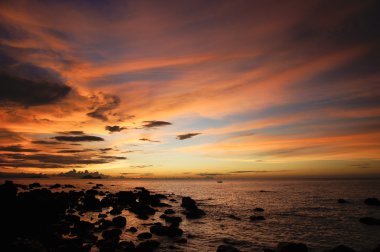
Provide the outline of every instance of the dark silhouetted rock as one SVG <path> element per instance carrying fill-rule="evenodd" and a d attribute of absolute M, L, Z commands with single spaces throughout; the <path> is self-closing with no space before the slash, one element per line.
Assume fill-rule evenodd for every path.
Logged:
<path fill-rule="evenodd" d="M 176 212 L 172 209 L 166 209 L 164 212 L 164 214 L 173 214 Z"/>
<path fill-rule="evenodd" d="M 83 210 L 87 211 L 91 211 L 100 210 L 101 208 L 100 200 L 95 197 L 95 195 L 89 194 L 87 194 L 83 199 Z"/>
<path fill-rule="evenodd" d="M 359 221 L 364 224 L 369 225 L 380 225 L 380 219 L 378 219 L 370 217 L 363 217 L 362 219 L 361 217 Z"/>
<path fill-rule="evenodd" d="M 373 206 L 380 206 L 380 200 L 379 200 L 376 198 L 367 198 L 364 202 L 365 204 Z"/>
<path fill-rule="evenodd" d="M 241 218 L 236 216 L 232 214 L 227 215 L 228 218 L 236 220 L 241 220 Z"/>
<path fill-rule="evenodd" d="M 119 247 L 120 247 L 122 251 L 129 252 L 131 252 L 135 251 L 135 246 L 133 242 L 129 241 L 122 241 L 119 243 Z"/>
<path fill-rule="evenodd" d="M 182 236 L 183 232 L 182 229 L 179 228 L 175 225 L 168 226 L 164 226 L 160 223 L 157 223 L 150 227 L 150 232 L 159 236 L 177 237 Z"/>
<path fill-rule="evenodd" d="M 380 243 L 376 248 L 371 251 L 373 252 L 380 252 Z"/>
<path fill-rule="evenodd" d="M 192 198 L 188 197 L 183 197 L 182 200 L 181 207 L 185 208 L 186 210 L 185 214 L 187 218 L 192 219 L 200 218 L 205 215 L 205 212 L 203 210 L 199 209 L 195 202 Z"/>
<path fill-rule="evenodd" d="M 264 216 L 252 215 L 254 216 L 250 216 L 250 221 L 260 221 L 265 220 L 265 217 Z"/>
<path fill-rule="evenodd" d="M 264 212 L 264 209 L 259 207 L 255 208 L 254 207 L 253 211 L 260 212 Z"/>
<path fill-rule="evenodd" d="M 144 232 L 137 235 L 138 240 L 139 239 L 148 239 L 152 238 L 152 234 L 148 232 Z"/>
<path fill-rule="evenodd" d="M 116 227 L 122 228 L 123 227 L 126 225 L 126 218 L 122 216 L 119 216 L 112 219 L 113 226 L 114 225 Z"/>
<path fill-rule="evenodd" d="M 348 201 L 344 199 L 338 199 L 338 203 L 343 204 L 348 203 Z"/>
<path fill-rule="evenodd" d="M 136 246 L 136 252 L 149 252 L 154 251 L 158 249 L 160 245 L 160 242 L 156 240 L 148 240 L 140 243 Z"/>
<path fill-rule="evenodd" d="M 136 195 L 131 191 L 121 191 L 117 193 L 116 192 L 115 196 L 117 200 L 117 204 L 122 205 L 130 205 L 136 202 Z"/>
<path fill-rule="evenodd" d="M 336 247 L 331 250 L 331 252 L 355 252 L 355 250 L 344 245 L 340 245 Z"/>
<path fill-rule="evenodd" d="M 174 242 L 182 244 L 187 243 L 187 239 L 185 238 L 181 238 L 177 240 Z"/>
<path fill-rule="evenodd" d="M 216 252 L 239 252 L 241 251 L 236 248 L 230 245 L 221 245 L 217 248 Z"/>
<path fill-rule="evenodd" d="M 126 231 L 128 231 L 132 233 L 136 233 L 138 231 L 136 227 L 131 227 Z"/>
<path fill-rule="evenodd" d="M 36 182 L 35 183 L 29 184 L 29 187 L 30 189 L 37 188 L 41 187 L 41 184 Z"/>
<path fill-rule="evenodd" d="M 107 214 L 100 213 L 99 215 L 98 213 L 98 218 L 106 218 L 107 216 Z"/>
<path fill-rule="evenodd" d="M 114 206 L 110 212 L 111 215 L 120 215 L 122 212 L 122 208 L 117 206 Z"/>
<path fill-rule="evenodd" d="M 61 187 L 61 184 L 55 184 L 53 185 L 52 185 L 48 188 L 52 189 L 56 189 Z"/>
<path fill-rule="evenodd" d="M 308 252 L 308 247 L 304 244 L 300 243 L 296 243 L 280 242 L 277 247 L 277 252 Z"/>
<path fill-rule="evenodd" d="M 120 234 L 121 236 L 122 231 L 119 229 L 112 229 L 110 230 L 106 230 L 102 232 L 102 237 L 107 240 L 110 239 L 119 239 Z"/>

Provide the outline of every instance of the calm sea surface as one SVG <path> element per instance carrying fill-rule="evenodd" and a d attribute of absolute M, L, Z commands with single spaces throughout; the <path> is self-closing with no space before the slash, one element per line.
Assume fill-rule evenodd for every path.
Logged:
<path fill-rule="evenodd" d="M 109 191 L 130 190 L 137 186 L 143 186 L 149 190 L 159 193 L 174 193 L 180 203 L 180 196 L 190 196 L 198 202 L 199 207 L 205 210 L 207 214 L 204 218 L 196 220 L 186 220 L 180 225 L 186 234 L 195 235 L 184 245 L 178 245 L 177 251 L 216 251 L 217 246 L 227 241 L 243 251 L 262 251 L 262 247 L 275 247 L 278 242 L 282 241 L 303 242 L 315 251 L 322 251 L 341 244 L 347 245 L 359 251 L 369 251 L 380 243 L 380 226 L 369 226 L 359 223 L 359 218 L 367 216 L 380 218 L 380 207 L 368 206 L 362 202 L 369 197 L 380 197 L 380 180 L 243 180 L 225 181 L 218 183 L 214 180 L 95 180 L 94 183 L 101 183 L 105 186 L 103 191 Z M 87 189 L 94 185 L 88 184 L 89 180 L 41 179 L 14 179 L 14 183 L 27 184 L 34 182 L 39 182 L 43 185 L 50 185 L 56 183 L 66 184 L 70 183 L 80 188 Z M 127 228 L 135 226 L 141 231 L 148 230 L 149 226 L 144 226 L 141 221 L 133 218 L 133 214 L 126 211 L 122 214 L 128 217 Z M 254 223 L 249 221 L 249 217 L 256 213 L 252 210 L 258 206 L 266 210 L 262 213 L 258 213 L 265 216 L 266 220 Z M 135 239 L 130 233 L 124 232 L 122 239 L 131 240 Z M 348 200 L 349 204 L 337 204 L 339 197 Z M 229 219 L 228 214 L 233 214 L 242 220 Z M 172 208 L 180 212 L 179 202 Z M 146 222 L 158 221 L 159 212 L 154 219 Z"/>

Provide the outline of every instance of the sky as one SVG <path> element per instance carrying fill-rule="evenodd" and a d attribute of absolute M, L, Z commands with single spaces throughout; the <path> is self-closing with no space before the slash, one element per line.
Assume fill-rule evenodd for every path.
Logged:
<path fill-rule="evenodd" d="M 65 172 L 71 169 L 97 171 L 105 174 L 135 178 L 165 177 L 214 178 L 313 176 L 380 176 L 380 1 L 195 1 L 96 1 L 0 1 L 0 172 L 49 173 Z"/>

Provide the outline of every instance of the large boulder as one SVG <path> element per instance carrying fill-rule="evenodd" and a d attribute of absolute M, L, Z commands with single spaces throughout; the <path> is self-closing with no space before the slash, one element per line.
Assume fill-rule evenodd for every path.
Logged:
<path fill-rule="evenodd" d="M 216 252 L 239 252 L 241 251 L 236 248 L 230 245 L 221 245 L 217 248 Z"/>
<path fill-rule="evenodd" d="M 277 247 L 277 252 L 308 252 L 308 248 L 305 244 L 301 243 L 296 243 L 284 242 L 280 242 Z"/>
<path fill-rule="evenodd" d="M 364 202 L 365 204 L 373 206 L 380 206 L 380 200 L 376 198 L 367 198 Z"/>
<path fill-rule="evenodd" d="M 114 218 L 113 217 L 112 222 L 115 227 L 121 228 L 125 226 L 127 221 L 126 222 L 126 218 L 122 216 L 119 216 Z"/>

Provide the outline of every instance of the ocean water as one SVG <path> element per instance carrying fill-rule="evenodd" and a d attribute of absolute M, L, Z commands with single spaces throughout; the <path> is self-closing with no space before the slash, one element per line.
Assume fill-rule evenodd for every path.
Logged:
<path fill-rule="evenodd" d="M 178 213 L 182 210 L 180 206 L 180 196 L 190 196 L 197 201 L 200 208 L 206 211 L 207 215 L 203 218 L 195 220 L 184 220 L 181 225 L 185 237 L 191 234 L 187 244 L 178 244 L 176 251 L 216 251 L 217 247 L 225 242 L 232 244 L 242 251 L 263 251 L 263 247 L 276 247 L 277 243 L 284 241 L 305 243 L 314 251 L 323 251 L 343 243 L 359 251 L 370 251 L 380 243 L 380 226 L 368 226 L 359 222 L 359 218 L 366 216 L 380 218 L 380 207 L 365 205 L 363 201 L 370 196 L 380 198 L 380 180 L 315 180 L 228 180 L 218 183 L 214 180 L 94 180 L 93 183 L 102 183 L 104 187 L 103 191 L 111 191 L 130 190 L 140 185 L 151 191 L 158 193 L 175 194 L 171 196 L 179 201 L 171 207 Z M 39 182 L 43 185 L 50 185 L 55 183 L 72 184 L 79 188 L 87 189 L 92 187 L 88 180 L 46 179 L 14 179 L 14 183 L 27 184 L 34 182 Z M 159 221 L 160 212 L 150 220 L 142 221 L 135 218 L 133 214 L 125 211 L 121 214 L 127 217 L 127 228 L 134 226 L 138 228 L 140 232 L 149 230 L 149 226 L 143 224 Z M 249 217 L 255 214 L 264 215 L 266 220 L 251 223 Z M 136 241 L 136 235 L 123 231 L 122 239 Z M 348 200 L 348 204 L 337 204 L 339 197 Z M 266 210 L 261 213 L 256 213 L 252 210 L 258 206 Z M 166 244 L 172 244 L 163 238 L 159 238 L 163 243 L 164 250 Z M 238 220 L 229 218 L 230 213 L 242 219 Z M 97 218 L 98 213 L 94 213 L 91 217 Z"/>

